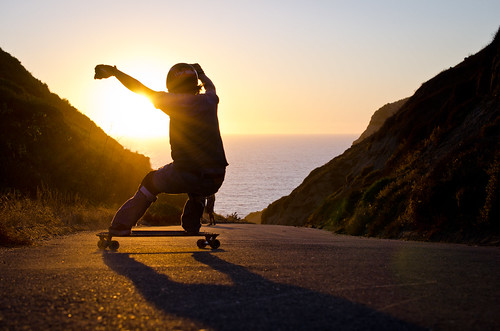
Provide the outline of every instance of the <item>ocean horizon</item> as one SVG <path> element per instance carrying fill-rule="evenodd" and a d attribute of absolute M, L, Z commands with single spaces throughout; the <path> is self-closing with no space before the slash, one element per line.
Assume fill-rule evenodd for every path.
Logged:
<path fill-rule="evenodd" d="M 261 211 L 271 203 L 282 197 L 290 194 L 292 190 L 299 186 L 311 171 L 321 166 L 342 153 L 351 146 L 353 141 L 358 138 L 359 134 L 320 134 L 316 135 L 226 135 L 222 136 L 229 165 L 227 169 L 226 178 L 224 183 L 216 196 L 215 213 L 225 216 L 234 214 L 242 218 L 253 212 Z M 162 138 L 140 139 L 123 138 L 118 141 L 128 148 L 150 157 L 152 169 L 156 169 L 172 161 L 170 154 L 170 147 L 167 136 Z"/>

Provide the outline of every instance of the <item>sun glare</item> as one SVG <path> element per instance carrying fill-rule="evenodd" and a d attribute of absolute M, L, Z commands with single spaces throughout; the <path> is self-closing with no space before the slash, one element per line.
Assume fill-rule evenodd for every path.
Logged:
<path fill-rule="evenodd" d="M 168 116 L 160 110 L 156 109 L 146 97 L 136 94 L 130 91 L 117 82 L 106 81 L 99 85 L 99 93 L 94 102 L 95 119 L 98 124 L 109 134 L 115 137 L 125 137 L 148 138 L 167 136 L 168 132 L 169 121 Z"/>

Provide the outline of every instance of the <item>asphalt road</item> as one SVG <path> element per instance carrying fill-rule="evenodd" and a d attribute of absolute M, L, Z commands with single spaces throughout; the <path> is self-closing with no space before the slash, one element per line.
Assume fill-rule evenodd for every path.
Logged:
<path fill-rule="evenodd" d="M 194 237 L 160 238 L 120 238 L 121 247 L 115 252 L 98 250 L 96 233 L 87 232 L 43 242 L 32 248 L 0 249 L 0 330 L 34 329 L 39 330 L 110 330 L 114 329 L 167 330 L 415 330 L 424 329 L 447 330 L 500 330 L 500 324 L 500 248 L 371 239 L 335 235 L 321 230 L 276 226 L 228 224 L 202 228 L 219 232 L 222 245 L 218 250 L 197 249 Z"/>

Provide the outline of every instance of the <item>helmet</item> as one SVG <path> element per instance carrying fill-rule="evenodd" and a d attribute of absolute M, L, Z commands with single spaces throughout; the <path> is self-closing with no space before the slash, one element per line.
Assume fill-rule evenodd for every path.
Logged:
<path fill-rule="evenodd" d="M 167 88 L 169 92 L 176 93 L 195 93 L 195 94 L 199 92 L 198 80 L 198 76 L 196 71 L 191 65 L 184 63 L 178 63 L 171 68 L 168 73 L 166 82 Z"/>

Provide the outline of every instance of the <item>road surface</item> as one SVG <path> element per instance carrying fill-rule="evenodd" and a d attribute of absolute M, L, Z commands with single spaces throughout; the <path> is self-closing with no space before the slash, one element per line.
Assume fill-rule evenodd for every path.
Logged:
<path fill-rule="evenodd" d="M 462 245 L 381 240 L 336 235 L 321 230 L 280 226 L 227 224 L 203 228 L 221 233 L 219 238 L 222 244 L 218 250 L 197 249 L 195 237 L 167 238 L 120 238 L 120 249 L 115 252 L 98 250 L 96 233 L 86 232 L 46 241 L 29 248 L 0 249 L 0 330 L 36 329 L 41 330 L 113 330 L 119 328 L 149 330 L 306 330 L 500 330 L 499 303 L 500 248 L 496 247 L 474 247 Z"/>

